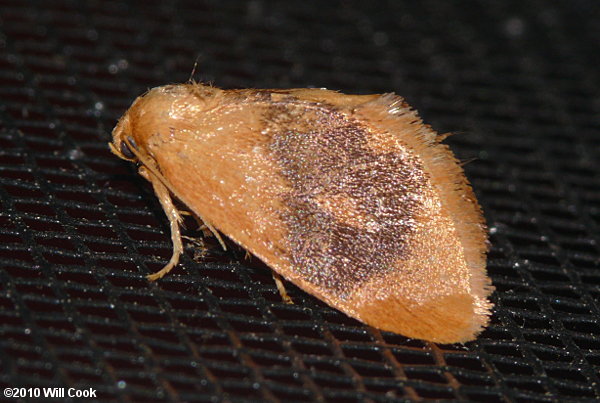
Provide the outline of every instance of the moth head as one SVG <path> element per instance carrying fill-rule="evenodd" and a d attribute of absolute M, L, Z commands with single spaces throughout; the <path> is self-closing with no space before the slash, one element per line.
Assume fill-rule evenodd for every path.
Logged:
<path fill-rule="evenodd" d="M 152 129 L 155 125 L 157 119 L 153 118 L 152 113 L 148 113 L 147 108 L 147 101 L 153 99 L 148 95 L 152 95 L 155 90 L 152 90 L 142 96 L 137 98 L 126 113 L 122 116 L 113 130 L 112 135 L 113 139 L 109 144 L 110 151 L 122 159 L 123 159 L 137 164 L 140 175 L 152 182 L 156 180 L 166 182 L 162 176 L 161 172 L 149 146 L 149 137 L 152 137 L 152 133 L 160 133 L 160 127 L 156 132 Z"/>
<path fill-rule="evenodd" d="M 154 88 L 137 98 L 118 122 L 112 133 L 113 141 L 108 145 L 113 153 L 124 160 L 135 162 L 150 169 L 159 170 L 154 154 L 165 144 L 173 141 L 173 135 L 175 131 L 183 132 L 191 129 L 197 120 L 206 110 L 214 107 L 216 95 L 223 91 L 195 83 L 182 85 L 168 85 Z"/>
<path fill-rule="evenodd" d="M 136 152 L 138 151 L 137 144 L 134 137 L 129 117 L 129 112 L 127 112 L 119 121 L 112 133 L 113 141 L 109 143 L 110 150 L 116 155 L 121 158 L 128 161 L 137 162 Z"/>

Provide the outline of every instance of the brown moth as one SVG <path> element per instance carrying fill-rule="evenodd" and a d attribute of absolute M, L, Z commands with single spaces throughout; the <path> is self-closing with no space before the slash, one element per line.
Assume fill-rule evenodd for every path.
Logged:
<path fill-rule="evenodd" d="M 139 173 L 150 182 L 170 222 L 174 252 L 169 264 L 148 279 L 159 279 L 175 266 L 183 249 L 179 229 L 181 218 L 171 199 L 175 196 L 215 234 L 222 233 L 270 266 L 276 273 L 346 314 L 376 328 L 435 342 L 451 343 L 472 340 L 487 325 L 492 305 L 487 298 L 493 289 L 485 271 L 487 246 L 486 229 L 479 205 L 458 161 L 437 134 L 397 95 L 346 95 L 323 89 L 255 90 L 224 90 L 205 85 L 192 83 L 157 87 L 135 100 L 113 131 L 112 151 L 119 157 L 140 163 Z"/>

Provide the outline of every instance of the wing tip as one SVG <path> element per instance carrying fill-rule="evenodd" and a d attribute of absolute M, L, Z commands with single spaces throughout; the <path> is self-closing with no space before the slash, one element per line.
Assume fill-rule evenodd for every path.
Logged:
<path fill-rule="evenodd" d="M 470 294 L 451 294 L 417 305 L 395 295 L 390 296 L 385 300 L 367 301 L 357 310 L 357 315 L 361 321 L 383 330 L 401 334 L 407 337 L 425 340 L 443 344 L 462 343 L 474 340 L 490 322 L 491 304 L 486 300 L 482 301 Z"/>

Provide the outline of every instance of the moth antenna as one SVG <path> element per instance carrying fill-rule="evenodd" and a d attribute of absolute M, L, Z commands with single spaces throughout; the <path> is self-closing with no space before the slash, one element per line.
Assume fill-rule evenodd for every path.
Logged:
<path fill-rule="evenodd" d="M 195 73 L 198 63 L 198 60 L 200 56 L 199 54 L 196 58 L 192 71 L 188 80 L 188 82 L 194 84 L 195 82 L 193 79 L 193 77 Z"/>
<path fill-rule="evenodd" d="M 285 304 L 294 304 L 292 299 L 291 298 L 287 293 L 282 277 L 276 272 L 272 270 L 272 275 L 278 290 L 282 299 Z"/>
<path fill-rule="evenodd" d="M 129 140 L 130 139 L 125 139 L 126 144 L 128 145 L 130 150 L 141 163 L 146 170 L 150 171 L 153 176 L 158 180 L 166 187 L 168 188 L 168 183 L 166 179 L 162 175 L 148 160 L 145 155 L 139 152 L 136 147 L 133 146 Z M 153 181 L 149 176 L 145 175 L 141 172 L 140 172 L 145 178 L 152 182 Z"/>
<path fill-rule="evenodd" d="M 477 158 L 479 157 L 472 157 L 462 161 L 459 161 L 460 166 L 464 166 L 473 162 L 479 159 Z"/>
<path fill-rule="evenodd" d="M 147 276 L 148 280 L 153 281 L 161 278 L 169 272 L 172 268 L 178 264 L 179 258 L 183 251 L 183 247 L 181 239 L 180 227 L 182 220 L 178 210 L 173 203 L 168 189 L 159 179 L 154 177 L 150 174 L 148 177 L 153 186 L 155 194 L 159 200 L 164 211 L 170 223 L 171 237 L 173 245 L 173 253 L 171 258 L 167 264 L 159 271 Z"/>
<path fill-rule="evenodd" d="M 447 138 L 451 136 L 456 133 L 449 132 L 445 132 L 447 133 L 442 133 L 437 135 L 436 140 L 438 143 L 441 142 Z"/>

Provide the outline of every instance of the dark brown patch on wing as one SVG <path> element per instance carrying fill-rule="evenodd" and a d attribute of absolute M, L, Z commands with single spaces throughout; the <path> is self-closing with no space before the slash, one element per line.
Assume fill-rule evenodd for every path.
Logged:
<path fill-rule="evenodd" d="M 287 208 L 281 216 L 288 228 L 292 264 L 304 279 L 343 298 L 374 275 L 397 269 L 397 263 L 405 252 L 410 236 L 418 223 L 415 216 L 421 209 L 423 201 L 419 191 L 426 183 L 427 179 L 418 160 L 409 153 L 378 153 L 369 148 L 367 142 L 371 132 L 357 121 L 346 116 L 332 107 L 298 101 L 278 103 L 270 107 L 265 118 L 266 132 L 271 139 L 270 146 L 283 175 L 293 188 L 282 197 Z"/>

